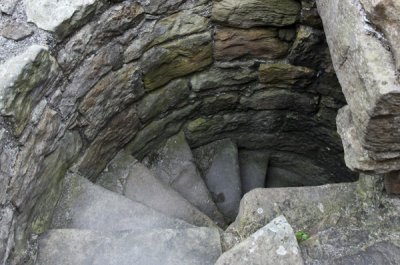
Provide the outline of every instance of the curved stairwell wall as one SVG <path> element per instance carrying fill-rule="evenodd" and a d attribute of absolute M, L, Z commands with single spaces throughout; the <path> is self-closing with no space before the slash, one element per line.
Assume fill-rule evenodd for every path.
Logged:
<path fill-rule="evenodd" d="M 68 7 L 60 8 L 49 0 L 30 0 L 13 5 L 12 1 L 0 6 L 3 13 L 0 43 L 4 49 L 0 54 L 0 144 L 1 150 L 0 163 L 0 263 L 8 258 L 15 263 L 21 262 L 28 248 L 28 241 L 48 229 L 52 214 L 63 187 L 63 178 L 68 171 L 74 171 L 94 181 L 120 149 L 124 148 L 140 160 L 179 131 L 183 131 L 191 147 L 196 148 L 219 139 L 230 138 L 242 149 L 260 149 L 270 151 L 270 164 L 278 168 L 285 168 L 307 177 L 301 185 L 313 185 L 356 180 L 356 175 L 346 168 L 343 161 L 343 148 L 336 130 L 335 117 L 339 108 L 346 104 L 333 68 L 321 23 L 314 2 L 289 0 L 269 1 L 246 0 L 198 1 L 99 1 L 68 1 Z"/>

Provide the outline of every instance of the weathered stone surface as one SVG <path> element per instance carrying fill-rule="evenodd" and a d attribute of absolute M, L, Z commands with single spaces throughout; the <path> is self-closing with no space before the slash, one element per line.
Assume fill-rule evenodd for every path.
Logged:
<path fill-rule="evenodd" d="M 203 104 L 201 105 L 200 112 L 205 115 L 210 114 L 218 113 L 223 111 L 232 110 L 236 109 L 239 101 L 240 96 L 236 93 L 221 92 L 216 94 L 216 96 L 212 96 L 206 97 L 203 100 Z"/>
<path fill-rule="evenodd" d="M 103 78 L 89 91 L 80 104 L 79 109 L 80 114 L 83 115 L 86 124 L 84 131 L 86 137 L 90 140 L 94 138 L 100 129 L 104 127 L 104 126 L 111 117 L 125 109 L 131 103 L 141 97 L 144 93 L 144 89 L 141 77 L 140 69 L 135 64 L 127 64 L 120 69 L 107 75 Z"/>
<path fill-rule="evenodd" d="M 9 184 L 8 196 L 12 197 L 16 206 L 19 207 L 24 207 L 21 205 L 29 204 L 30 200 L 29 196 L 30 196 L 35 183 L 39 181 L 40 176 L 39 172 L 43 164 L 43 158 L 53 152 L 56 146 L 57 139 L 62 131 L 61 119 L 57 113 L 57 112 L 47 107 L 43 112 L 40 122 L 37 125 L 24 144 L 24 148 L 21 148 L 18 153 L 14 164 L 12 165 L 14 178 L 12 180 Z"/>
<path fill-rule="evenodd" d="M 348 167 L 364 170 L 390 171 L 399 169 L 398 163 L 392 163 L 399 157 L 398 130 L 393 130 L 392 123 L 399 117 L 399 106 L 400 102 L 399 95 L 400 88 L 392 53 L 386 49 L 386 43 L 366 19 L 365 12 L 358 0 L 356 5 L 351 1 L 318 1 L 318 8 L 324 23 L 324 27 L 331 53 L 333 63 L 351 112 L 352 141 L 348 141 L 350 133 L 346 133 L 348 139 L 342 139 L 347 143 L 346 154 Z M 356 161 L 363 161 L 365 167 Z M 337 34 L 339 29 L 342 34 Z"/>
<path fill-rule="evenodd" d="M 285 215 L 295 231 L 301 230 L 306 231 L 311 234 L 323 228 L 331 227 L 337 220 L 345 210 L 343 206 L 352 204 L 355 200 L 356 184 L 336 184 L 313 187 L 280 188 L 256 189 L 246 194 L 241 201 L 240 210 L 235 222 L 229 227 L 227 231 L 238 234 L 241 238 L 245 238 L 256 231 L 259 228 L 267 224 L 278 215 Z"/>
<path fill-rule="evenodd" d="M 12 58 L 0 66 L 0 75 L 2 78 L 0 81 L 0 112 L 1 114 L 12 118 L 12 124 L 15 135 L 20 135 L 29 121 L 33 109 L 40 101 L 55 80 L 59 74 L 59 68 L 54 58 L 49 53 L 45 47 L 35 45 L 31 46 L 22 54 Z"/>
<path fill-rule="evenodd" d="M 9 15 L 10 15 L 14 12 L 15 8 L 19 1 L 20 0 L 0 0 L 0 11 Z"/>
<path fill-rule="evenodd" d="M 170 217 L 180 219 L 197 226 L 207 226 L 212 227 L 216 226 L 212 220 L 191 204 L 178 193 L 155 176 L 142 164 L 129 154 L 123 150 L 107 165 L 107 170 L 102 173 L 96 183 L 112 191 L 117 192 L 134 201 L 139 202 Z"/>
<path fill-rule="evenodd" d="M 339 265 L 354 264 L 368 264 L 372 265 L 387 264 L 396 264 L 400 258 L 400 246 L 387 241 L 383 241 L 368 247 L 364 250 L 362 250 L 355 254 L 335 259 L 334 262 Z"/>
<path fill-rule="evenodd" d="M 187 37 L 168 44 L 163 45 L 153 48 L 144 54 L 142 60 L 144 72 L 144 81 L 146 90 L 152 90 L 165 84 L 175 78 L 183 76 L 203 69 L 207 66 L 212 63 L 212 45 L 210 33 L 204 33 Z"/>
<path fill-rule="evenodd" d="M 221 23 L 244 28 L 248 28 L 256 26 L 265 26 L 269 25 L 274 26 L 285 26 L 293 24 L 297 21 L 300 10 L 300 5 L 297 1 L 291 0 L 285 0 L 281 1 L 277 0 L 266 1 L 260 0 L 247 0 L 243 1 L 233 0 L 222 0 L 220 1 L 215 1 L 212 10 L 212 18 L 213 20 Z"/>
<path fill-rule="evenodd" d="M 313 28 L 308 26 L 302 25 L 298 28 L 296 38 L 292 46 L 290 53 L 288 57 L 288 61 L 292 64 L 300 66 L 310 67 L 316 69 L 328 69 L 332 68 L 331 63 L 332 65 L 328 47 L 327 46 L 324 32 L 322 30 Z"/>
<path fill-rule="evenodd" d="M 300 245 L 304 259 L 307 264 L 319 264 L 323 265 L 334 264 L 396 264 L 399 254 L 399 248 L 400 244 L 398 226 L 399 219 L 397 213 L 400 208 L 400 201 L 398 197 L 382 194 L 383 184 L 383 179 L 375 175 L 366 176 L 361 174 L 360 180 L 357 184 L 356 192 L 351 195 L 357 199 L 351 203 L 345 203 L 341 206 L 346 209 L 342 211 L 340 215 L 336 216 L 335 226 L 327 227 L 321 226 L 316 234 L 311 235 L 310 239 L 303 242 Z M 330 208 L 325 208 L 325 215 L 331 212 Z M 326 220 L 332 219 L 332 216 Z"/>
<path fill-rule="evenodd" d="M 122 67 L 122 58 L 123 48 L 121 45 L 111 43 L 103 47 L 85 61 L 80 66 L 70 77 L 72 80 L 67 86 L 63 92 L 59 107 L 64 117 L 69 116 L 77 107 L 77 101 L 81 98 L 98 82 L 108 73 L 112 70 L 116 70 Z"/>
<path fill-rule="evenodd" d="M 133 40 L 124 53 L 124 60 L 127 62 L 140 58 L 144 52 L 154 46 L 180 37 L 202 32 L 207 30 L 208 24 L 208 20 L 204 17 L 194 14 L 189 11 L 183 11 L 156 21 L 152 21 L 145 23 L 139 36 Z"/>
<path fill-rule="evenodd" d="M 259 70 L 259 76 L 260 82 L 270 85 L 271 87 L 292 88 L 302 88 L 306 87 L 311 83 L 313 78 L 315 74 L 314 70 L 306 67 L 296 66 L 289 64 L 261 64 Z"/>
<path fill-rule="evenodd" d="M 155 152 L 149 155 L 147 163 L 153 174 L 159 178 L 165 183 L 170 186 L 178 192 L 185 198 L 200 210 L 218 223 L 219 225 L 224 226 L 224 220 L 213 201 L 209 190 L 200 175 L 193 160 L 194 160 L 191 149 L 186 141 L 184 133 L 182 132 L 167 140 L 164 146 Z"/>
<path fill-rule="evenodd" d="M 264 151 L 239 150 L 239 162 L 241 181 L 242 193 L 243 195 L 248 192 L 254 189 L 259 188 L 265 188 L 265 182 L 266 178 L 269 159 L 269 153 Z"/>
<path fill-rule="evenodd" d="M 191 79 L 191 85 L 193 90 L 197 91 L 201 91 L 216 88 L 223 86 L 228 86 L 239 85 L 248 83 L 257 79 L 257 74 L 251 67 L 247 66 L 239 66 L 238 67 L 232 66 L 224 68 L 220 67 L 211 67 L 210 69 L 206 70 L 194 75 Z"/>
<path fill-rule="evenodd" d="M 123 3 L 113 5 L 100 16 L 97 21 L 94 21 L 87 24 L 75 34 L 71 38 L 59 52 L 57 57 L 61 66 L 65 72 L 70 72 L 76 68 L 87 56 L 96 52 L 103 46 L 111 42 L 115 42 L 114 46 L 118 43 L 117 38 L 122 35 L 131 28 L 133 28 L 139 24 L 144 18 L 144 10 L 139 4 L 125 0 Z"/>
<path fill-rule="evenodd" d="M 367 14 L 367 18 L 376 26 L 378 30 L 382 32 L 389 43 L 390 47 L 395 59 L 396 63 L 397 71 L 400 72 L 400 48 L 398 44 L 400 41 L 399 24 L 400 26 L 400 3 L 395 0 L 359 0 L 365 10 Z"/>
<path fill-rule="evenodd" d="M 266 90 L 255 93 L 249 97 L 242 97 L 239 103 L 245 107 L 257 110 L 290 110 L 308 113 L 314 112 L 317 108 L 318 104 L 318 97 L 313 95 L 308 95 L 304 93 L 291 92 L 287 90 L 273 90 L 269 89 L 271 90 Z"/>
<path fill-rule="evenodd" d="M 221 212 L 228 218 L 232 220 L 236 217 L 238 211 L 241 195 L 241 186 L 237 146 L 232 142 L 230 140 L 226 139 L 209 144 L 209 145 L 198 148 L 195 155 L 197 163 L 200 167 L 203 173 L 204 180 L 208 188 L 212 195 L 214 201 Z"/>
<path fill-rule="evenodd" d="M 301 13 L 301 17 L 300 22 L 305 25 L 317 28 L 321 28 L 323 27 L 321 18 L 320 17 L 316 8 L 313 8 L 309 9 L 302 9 Z"/>
<path fill-rule="evenodd" d="M 136 157 L 142 158 L 148 153 L 152 151 L 160 144 L 164 141 L 166 137 L 170 137 L 179 132 L 184 118 L 190 115 L 198 106 L 198 104 L 193 104 L 195 105 L 190 105 L 178 110 L 173 111 L 172 113 L 162 119 L 153 121 L 140 130 L 135 137 L 125 148 Z"/>
<path fill-rule="evenodd" d="M 373 171 L 379 173 L 385 173 L 397 170 L 399 162 L 398 155 L 397 153 L 387 152 L 382 152 L 380 161 L 373 158 L 376 154 L 367 149 L 363 146 L 358 134 L 355 121 L 348 105 L 339 110 L 337 117 L 337 128 L 342 140 L 344 151 L 344 156 L 346 164 L 350 169 L 358 171 Z M 389 159 L 386 161 L 383 159 Z"/>
<path fill-rule="evenodd" d="M 114 231 L 133 230 L 140 231 L 157 228 L 167 228 L 171 229 L 180 228 L 189 228 L 193 226 L 181 220 L 171 218 L 152 209 L 144 205 L 107 190 L 97 185 L 78 175 L 71 174 L 67 177 L 63 192 L 53 217 L 52 228 L 67 228 L 82 229 L 102 231 Z"/>
<path fill-rule="evenodd" d="M 37 176 L 40 176 L 35 184 L 37 188 L 31 193 L 30 198 L 38 198 L 36 199 L 31 199 L 27 204 L 26 208 L 32 207 L 33 211 L 30 217 L 31 231 L 37 234 L 41 234 L 49 229 L 51 223 L 52 215 L 54 211 L 62 190 L 63 179 L 68 169 L 77 158 L 82 146 L 82 142 L 78 133 L 67 132 L 58 145 L 57 149 L 44 159 L 43 164 Z"/>
<path fill-rule="evenodd" d="M 140 119 L 144 122 L 154 118 L 159 115 L 177 106 L 178 104 L 183 102 L 188 99 L 190 93 L 190 89 L 188 80 L 182 79 L 178 79 L 173 81 L 153 92 L 144 97 L 137 105 L 138 115 Z"/>
<path fill-rule="evenodd" d="M 17 41 L 23 40 L 33 34 L 33 31 L 29 27 L 24 24 L 16 22 L 12 22 L 14 23 L 8 23 L 2 26 L 0 30 L 0 36 L 4 37 L 5 38 Z"/>
<path fill-rule="evenodd" d="M 123 146 L 129 142 L 136 134 L 140 126 L 140 122 L 137 116 L 135 106 L 130 106 L 125 110 L 113 117 L 107 125 L 98 135 L 94 140 L 81 158 L 78 168 L 80 172 L 89 178 L 94 179 L 100 174 L 109 162 L 119 150 Z"/>
<path fill-rule="evenodd" d="M 14 239 L 14 226 L 15 222 L 14 219 L 15 209 L 13 206 L 9 205 L 1 208 L 0 211 L 0 260 L 1 264 L 6 264 L 6 261 L 11 251 Z"/>
<path fill-rule="evenodd" d="M 304 265 L 301 253 L 294 232 L 292 228 L 284 216 L 279 216 L 253 234 L 248 238 L 228 251 L 222 254 L 215 264 L 218 265 L 229 265 L 233 264 L 238 265 L 245 265 L 249 264 L 256 265 L 276 265 L 274 264 L 285 265 L 289 264 L 298 265 Z"/>
<path fill-rule="evenodd" d="M 236 137 L 242 133 L 247 134 L 250 132 L 267 133 L 273 133 L 278 132 L 279 129 L 283 124 L 286 115 L 284 111 L 280 111 L 276 110 L 272 111 L 254 111 L 248 110 L 247 112 L 243 111 L 244 112 L 221 114 L 210 116 L 203 116 L 193 120 L 188 121 L 185 126 L 185 132 L 192 145 L 197 146 L 204 145 L 213 141 L 218 140 L 223 138 Z M 205 171 L 200 168 L 203 175 Z M 232 134 L 228 135 L 229 131 Z"/>
<path fill-rule="evenodd" d="M 101 0 L 64 0 L 60 1 L 46 0 L 27 0 L 25 4 L 26 6 L 26 13 L 28 17 L 28 21 L 36 24 L 40 28 L 56 33 L 61 38 L 63 38 L 69 34 L 75 29 L 84 24 L 101 4 Z"/>
<path fill-rule="evenodd" d="M 156 14 L 174 13 L 178 10 L 184 10 L 193 9 L 198 6 L 200 6 L 206 4 L 208 0 L 150 0 L 152 1 L 144 0 L 139 0 L 138 2 L 142 4 L 144 7 L 147 13 Z"/>
<path fill-rule="evenodd" d="M 134 264 L 149 265 L 157 265 L 161 264 L 170 265 L 185 265 L 189 264 L 198 265 L 213 265 L 221 253 L 219 234 L 218 230 L 207 228 L 195 228 L 178 230 L 168 229 L 158 229 L 140 233 L 132 231 L 111 232 L 101 232 L 78 230 L 52 230 L 39 239 L 39 249 L 38 264 L 47 265 L 59 264 L 62 265 L 72 264 L 81 265 L 87 264 L 102 265 L 131 265 L 134 260 Z"/>
<path fill-rule="evenodd" d="M 283 57 L 288 53 L 289 45 L 278 38 L 278 30 L 272 28 L 238 29 L 222 27 L 218 27 L 215 32 L 214 40 L 215 40 L 214 48 L 215 50 L 214 55 L 217 60 L 230 60 L 242 58 L 278 59 Z"/>

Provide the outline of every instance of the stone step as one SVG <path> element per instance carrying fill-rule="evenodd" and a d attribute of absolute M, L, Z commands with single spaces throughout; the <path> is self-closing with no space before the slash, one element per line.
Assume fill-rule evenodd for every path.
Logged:
<path fill-rule="evenodd" d="M 238 216 L 235 221 L 228 227 L 227 231 L 239 235 L 240 238 L 245 238 L 256 231 L 256 229 L 265 225 L 278 215 L 284 215 L 296 231 L 303 230 L 310 234 L 325 228 L 335 226 L 337 222 L 350 206 L 355 204 L 357 189 L 357 183 L 346 183 L 342 184 L 332 184 L 320 186 L 306 187 L 277 188 L 257 189 L 247 193 L 242 199 Z"/>
<path fill-rule="evenodd" d="M 242 190 L 242 195 L 254 189 L 259 188 L 264 188 L 265 184 L 268 166 L 269 158 L 269 153 L 265 151 L 241 150 L 239 152 L 239 161 L 240 171 Z"/>
<path fill-rule="evenodd" d="M 235 219 L 238 212 L 241 196 L 241 182 L 239 169 L 238 152 L 237 145 L 228 139 L 223 139 L 198 148 L 194 152 L 199 166 L 203 174 L 207 186 L 213 196 L 214 201 L 219 209 L 225 216 L 231 220 Z"/>
<path fill-rule="evenodd" d="M 134 264 L 143 265 L 213 265 L 221 254 L 220 237 L 218 230 L 214 228 L 194 228 L 190 229 L 157 229 L 144 232 L 127 231 L 105 232 L 69 229 L 50 230 L 39 238 L 39 252 L 37 261 L 37 265 L 126 265 L 130 265 Z"/>
<path fill-rule="evenodd" d="M 163 147 L 149 155 L 144 162 L 150 169 L 153 174 L 182 195 L 186 199 L 222 227 L 225 225 L 224 217 L 218 210 L 206 185 L 200 175 L 195 164 L 192 152 L 186 140 L 184 133 L 182 132 L 170 138 Z"/>
<path fill-rule="evenodd" d="M 249 264 L 256 265 L 300 265 L 304 264 L 298 244 L 293 230 L 284 216 L 279 216 L 250 236 L 245 240 L 223 254 L 214 265 L 245 265 Z"/>
<path fill-rule="evenodd" d="M 100 185 L 110 190 L 120 193 L 130 199 L 148 206 L 171 217 L 180 219 L 197 226 L 202 226 L 215 227 L 216 225 L 210 218 L 199 210 L 184 198 L 177 192 L 152 174 L 142 163 L 138 162 L 135 158 L 125 151 L 121 151 L 109 164 L 106 171 L 102 173 L 97 182 Z"/>
<path fill-rule="evenodd" d="M 92 183 L 88 180 L 75 174 L 69 174 L 66 179 L 63 192 L 53 217 L 52 228 L 66 228 L 83 229 L 105 231 L 130 230 L 146 230 L 156 228 L 191 228 L 193 226 L 181 220 L 169 217 L 147 206 L 129 199 L 116 193 L 112 192 Z"/>

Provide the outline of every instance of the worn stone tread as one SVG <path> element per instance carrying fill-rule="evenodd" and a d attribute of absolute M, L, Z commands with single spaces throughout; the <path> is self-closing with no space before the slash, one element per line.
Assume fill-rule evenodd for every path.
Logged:
<path fill-rule="evenodd" d="M 63 265 L 130 265 L 134 264 L 147 265 L 213 265 L 221 253 L 220 239 L 218 230 L 211 228 L 195 228 L 193 229 L 158 229 L 140 233 L 131 231 L 111 232 L 99 232 L 84 230 L 65 229 L 57 230 L 50 230 L 39 238 L 39 251 L 37 265 L 52 265 L 56 264 Z"/>
<path fill-rule="evenodd" d="M 210 193 L 199 172 L 195 164 L 192 152 L 186 140 L 184 133 L 182 132 L 170 138 L 163 147 L 156 151 L 148 157 L 147 163 L 152 173 L 159 178 L 165 183 L 169 185 L 200 210 L 221 226 L 224 226 L 224 219 L 213 200 Z"/>
<path fill-rule="evenodd" d="M 181 220 L 169 217 L 149 207 L 137 202 L 135 202 L 123 196 L 105 189 L 92 183 L 88 180 L 82 177 L 73 174 L 68 176 L 65 188 L 54 215 L 52 228 L 67 228 L 84 229 L 106 231 L 129 230 L 146 230 L 156 228 L 189 228 L 193 226 Z"/>
<path fill-rule="evenodd" d="M 126 197 L 134 201 L 139 202 L 171 217 L 180 219 L 197 226 L 206 226 L 215 227 L 216 225 L 212 220 L 184 198 L 177 192 L 152 174 L 149 169 L 125 151 L 121 151 L 108 166 L 106 171 L 104 171 L 97 182 L 104 187 L 115 192 L 119 192 Z"/>

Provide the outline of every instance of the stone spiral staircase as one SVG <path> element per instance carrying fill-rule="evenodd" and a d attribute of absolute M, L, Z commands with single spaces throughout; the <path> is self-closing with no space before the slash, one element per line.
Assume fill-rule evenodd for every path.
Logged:
<path fill-rule="evenodd" d="M 276 174 L 276 170 L 268 170 L 268 155 L 259 151 L 238 150 L 235 144 L 228 138 L 191 150 L 183 132 L 168 139 L 163 147 L 151 153 L 140 162 L 124 150 L 120 151 L 94 183 L 71 171 L 65 180 L 64 189 L 53 217 L 52 228 L 38 239 L 37 265 L 69 264 L 84 265 L 95 264 L 104 265 L 119 264 L 161 265 L 214 264 L 222 265 L 250 264 L 399 264 L 400 250 L 394 243 L 399 241 L 395 213 L 400 207 L 399 200 L 395 198 L 375 198 L 376 193 L 371 192 L 371 187 L 380 187 L 366 176 L 357 183 L 334 184 L 315 187 L 301 187 L 264 189 L 267 175 Z M 367 209 L 373 213 L 377 203 L 385 205 L 386 212 L 374 220 L 365 220 L 360 214 Z M 293 228 L 297 229 L 304 228 L 313 233 L 311 239 L 301 243 L 299 248 Z M 382 231 L 374 231 L 380 236 L 378 241 L 363 237 L 373 222 L 381 222 Z M 363 224 L 351 222 L 355 218 L 363 219 Z M 369 191 L 367 198 L 363 198 L 365 189 Z M 346 248 L 346 243 L 351 243 L 352 248 Z"/>
<path fill-rule="evenodd" d="M 238 212 L 242 192 L 259 187 L 264 187 L 265 178 L 267 171 L 268 157 L 258 152 L 243 152 L 241 162 L 247 162 L 239 169 L 238 149 L 231 140 L 220 140 L 192 151 L 186 142 L 184 134 L 180 133 L 167 141 L 165 146 L 154 152 L 144 159 L 142 164 L 123 149 L 111 162 L 94 184 L 78 174 L 70 173 L 66 178 L 64 190 L 53 217 L 52 229 L 40 237 L 37 264 L 47 265 L 54 264 L 144 264 L 183 264 L 248 264 L 252 259 L 255 264 L 260 264 L 267 253 L 274 264 L 303 264 L 295 236 L 291 227 L 283 216 L 278 217 L 251 239 L 253 245 L 257 242 L 257 248 L 245 245 L 233 250 L 234 255 L 239 254 L 243 257 L 233 263 L 229 251 L 218 260 L 224 249 L 229 248 L 234 244 L 229 239 L 238 241 L 234 236 L 230 237 L 221 230 L 234 220 Z M 255 253 L 248 257 L 239 252 Z M 249 167 L 254 167 L 252 172 Z"/>

